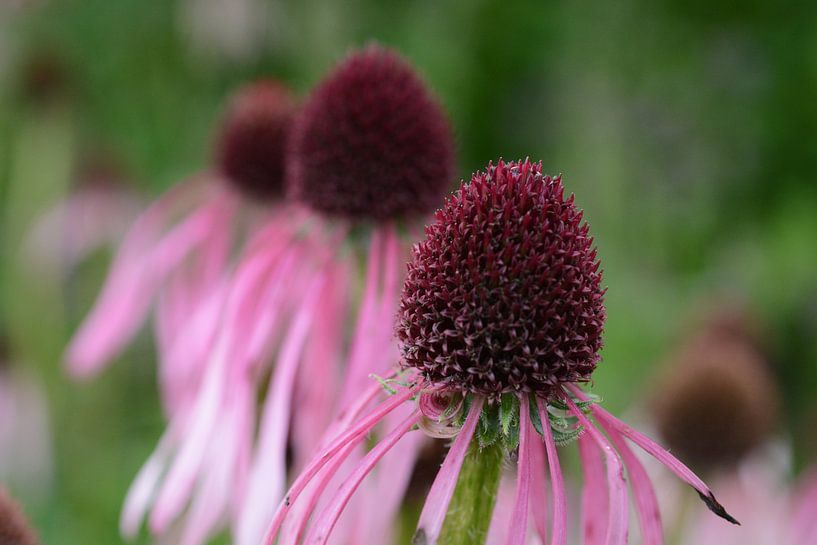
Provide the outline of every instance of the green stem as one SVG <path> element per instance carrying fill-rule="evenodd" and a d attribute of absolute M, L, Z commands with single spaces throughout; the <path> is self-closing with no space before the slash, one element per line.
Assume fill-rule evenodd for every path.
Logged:
<path fill-rule="evenodd" d="M 471 545 L 483 543 L 487 533 L 495 502 L 504 458 L 504 451 L 500 442 L 484 448 L 480 449 L 477 441 L 473 441 L 465 458 L 454 494 L 447 513 L 438 543 L 440 545 Z"/>

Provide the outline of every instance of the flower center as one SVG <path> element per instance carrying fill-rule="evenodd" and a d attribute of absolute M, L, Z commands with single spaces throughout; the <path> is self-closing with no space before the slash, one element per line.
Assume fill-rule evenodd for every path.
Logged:
<path fill-rule="evenodd" d="M 285 155 L 289 133 L 296 109 L 295 100 L 283 86 L 273 81 L 260 81 L 239 89 L 229 103 L 218 134 L 215 153 L 218 169 L 244 194 L 250 197 L 267 200 L 279 197 L 283 192 L 285 173 Z"/>
<path fill-rule="evenodd" d="M 426 231 L 426 239 L 414 248 L 403 291 L 397 333 L 401 341 L 405 367 L 417 368 L 428 380 L 458 392 L 483 394 L 495 398 L 505 392 L 532 392 L 546 396 L 563 383 L 588 380 L 599 359 L 605 313 L 599 263 L 585 224 L 571 197 L 565 200 L 561 180 L 541 174 L 541 164 L 502 162 L 491 165 L 450 197 Z"/>
<path fill-rule="evenodd" d="M 454 148 L 451 133 L 443 112 L 422 81 L 405 61 L 393 52 L 376 46 L 371 46 L 349 56 L 311 95 L 293 131 L 289 190 L 295 198 L 324 213 L 352 218 L 380 221 L 429 212 L 436 206 L 449 186 L 454 170 Z"/>

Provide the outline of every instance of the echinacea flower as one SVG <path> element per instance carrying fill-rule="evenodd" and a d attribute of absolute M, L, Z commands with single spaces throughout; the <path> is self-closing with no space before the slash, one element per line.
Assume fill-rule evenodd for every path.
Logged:
<path fill-rule="evenodd" d="M 172 188 L 140 215 L 125 237 L 112 264 L 110 274 L 94 307 L 71 342 L 66 355 L 70 373 L 80 377 L 92 375 L 113 359 L 131 340 L 147 317 L 161 290 L 183 275 L 187 276 L 188 293 L 181 294 L 175 289 L 172 298 L 200 302 L 210 295 L 227 269 L 232 236 L 238 227 L 237 209 L 242 198 L 248 204 L 259 201 L 258 195 L 279 196 L 283 191 L 286 136 L 295 111 L 294 100 L 280 84 L 265 81 L 253 84 L 238 91 L 231 102 L 221 128 L 215 167 Z M 261 207 L 276 209 L 277 203 L 272 199 L 260 202 Z M 172 317 L 163 318 L 164 308 L 160 304 L 158 321 L 171 321 Z M 239 160 L 250 165 L 238 169 L 234 166 Z"/>
<path fill-rule="evenodd" d="M 540 164 L 501 161 L 479 173 L 447 199 L 426 231 L 426 239 L 414 247 L 403 289 L 396 330 L 403 350 L 400 368 L 385 384 L 392 394 L 383 402 L 370 409 L 378 394 L 378 384 L 360 390 L 353 405 L 347 407 L 322 448 L 294 482 L 272 520 L 265 543 L 271 545 L 280 534 L 279 545 L 326 544 L 347 504 L 363 481 L 400 440 L 419 428 L 437 436 L 455 438 L 425 500 L 413 542 L 417 545 L 433 545 L 439 542 L 478 544 L 484 541 L 504 459 L 515 453 L 517 474 L 506 544 L 524 545 L 531 524 L 544 542 L 549 518 L 551 544 L 567 543 L 567 499 L 556 445 L 578 438 L 586 480 L 582 516 L 585 541 L 615 545 L 628 542 L 628 498 L 625 471 L 629 474 L 644 541 L 652 545 L 664 541 L 657 503 L 650 480 L 628 442 L 643 448 L 696 490 L 711 511 L 734 523 L 704 482 L 660 446 L 598 406 L 578 385 L 589 381 L 598 362 L 605 312 L 599 262 L 588 229 L 571 197 L 565 198 L 561 179 L 543 175 Z M 383 431 L 380 439 L 354 467 L 344 469 L 344 463 L 371 431 L 398 409 L 409 414 Z M 546 461 L 550 480 L 550 518 L 546 510 Z M 336 475 L 342 480 L 334 494 L 323 495 Z"/>
<path fill-rule="evenodd" d="M 54 205 L 35 221 L 24 242 L 29 259 L 38 271 L 56 272 L 65 277 L 70 276 L 79 264 L 90 255 L 103 248 L 114 248 L 122 239 L 139 213 L 142 203 L 141 199 L 127 184 L 121 170 L 110 156 L 99 153 L 82 159 L 70 194 Z"/>
<path fill-rule="evenodd" d="M 13 500 L 5 489 L 0 486 L 0 542 L 4 545 L 38 545 L 39 541 L 18 504 Z"/>
<path fill-rule="evenodd" d="M 748 316 L 726 304 L 718 312 L 712 313 L 672 355 L 665 366 L 664 376 L 657 386 L 650 413 L 654 417 L 658 433 L 669 448 L 713 481 L 734 514 L 745 523 L 738 530 L 719 524 L 701 509 L 691 509 L 685 497 L 674 498 L 674 486 L 662 486 L 662 506 L 669 524 L 678 528 L 681 542 L 689 545 L 756 543 L 789 543 L 790 531 L 787 527 L 789 495 L 786 482 L 786 452 L 772 441 L 780 405 L 779 394 L 769 364 L 759 347 L 758 336 L 750 331 Z"/>
<path fill-rule="evenodd" d="M 26 490 L 32 495 L 46 496 L 52 484 L 53 464 L 49 411 L 44 386 L 21 365 L 11 353 L 11 345 L 0 331 L 0 483 Z"/>
<path fill-rule="evenodd" d="M 271 494 L 282 496 L 286 485 L 287 447 L 292 444 L 293 465 L 303 465 L 313 453 L 337 405 L 348 404 L 370 374 L 388 370 L 381 355 L 397 351 L 390 326 L 399 300 L 400 264 L 409 251 L 409 232 L 418 226 L 447 188 L 454 169 L 453 141 L 445 115 L 420 78 L 401 57 L 375 45 L 350 55 L 311 93 L 290 132 L 285 163 L 268 153 L 269 123 L 249 104 L 236 103 L 222 129 L 217 156 L 224 173 L 246 194 L 262 200 L 274 198 L 268 172 L 284 168 L 286 201 L 253 230 L 242 252 L 228 272 L 213 282 L 193 282 L 188 293 L 184 277 L 169 294 L 180 293 L 179 301 L 159 305 L 159 339 L 164 389 L 184 410 L 171 410 L 171 421 L 156 450 L 140 472 L 127 497 L 122 520 L 122 533 L 133 536 L 147 510 L 151 532 L 162 535 L 183 518 L 182 545 L 199 545 L 227 519 L 239 545 L 259 543 L 274 508 L 263 501 Z M 359 286 L 357 271 L 360 262 L 366 264 L 359 307 L 354 304 Z M 345 324 L 357 318 L 357 327 L 347 339 Z M 349 361 L 340 384 L 340 362 Z M 401 462 L 399 471 L 408 474 L 412 465 Z"/>
<path fill-rule="evenodd" d="M 697 470 L 708 474 L 732 470 L 755 449 L 768 442 L 777 421 L 780 402 L 770 365 L 757 347 L 757 343 L 748 332 L 740 332 L 734 320 L 735 313 L 723 311 L 709 317 L 700 329 L 677 350 L 666 364 L 665 375 L 657 386 L 651 412 L 664 443 Z"/>
<path fill-rule="evenodd" d="M 111 270 L 97 302 L 70 343 L 66 355 L 69 372 L 76 377 L 88 377 L 98 372 L 128 345 L 155 307 L 155 333 L 159 354 L 159 386 L 164 408 L 170 422 L 168 432 L 140 475 L 128 499 L 122 525 L 124 534 L 136 533 L 142 510 L 153 494 L 164 463 L 191 420 L 201 391 L 206 385 L 206 365 L 231 284 L 233 255 L 241 250 L 234 247 L 246 236 L 260 237 L 257 225 L 261 215 L 265 222 L 277 221 L 283 228 L 297 216 L 283 200 L 286 144 L 296 108 L 295 98 L 280 84 L 273 81 L 258 81 L 238 90 L 228 105 L 216 139 L 215 165 L 199 175 L 175 186 L 141 213 L 128 231 L 112 263 Z M 246 254 L 252 253 L 253 239 L 244 245 Z"/>

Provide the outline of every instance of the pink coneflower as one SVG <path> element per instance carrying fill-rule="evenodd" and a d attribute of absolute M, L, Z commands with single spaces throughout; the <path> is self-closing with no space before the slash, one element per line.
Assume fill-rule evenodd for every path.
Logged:
<path fill-rule="evenodd" d="M 227 268 L 231 240 L 237 227 L 237 211 L 243 195 L 246 203 L 258 202 L 257 195 L 280 195 L 283 190 L 283 159 L 287 133 L 295 110 L 294 101 L 283 87 L 273 82 L 259 82 L 242 89 L 234 96 L 221 127 L 216 165 L 199 176 L 175 186 L 139 216 L 127 234 L 112 265 L 111 272 L 96 304 L 70 344 L 66 355 L 71 373 L 77 376 L 88 376 L 98 371 L 127 345 L 143 323 L 161 289 L 173 284 L 178 277 L 185 275 L 190 287 L 187 299 L 201 301 L 209 296 Z M 235 168 L 235 154 L 251 166 Z M 231 143 L 242 140 L 248 143 L 248 151 Z M 263 203 L 274 209 L 275 202 Z"/>
<path fill-rule="evenodd" d="M 746 524 L 739 529 L 728 528 L 712 519 L 702 509 L 689 509 L 684 497 L 671 502 L 674 486 L 663 487 L 667 517 L 678 529 L 682 543 L 701 545 L 752 543 L 792 543 L 789 525 L 789 492 L 786 486 L 784 455 L 772 442 L 780 404 L 779 396 L 769 365 L 759 347 L 758 338 L 751 332 L 745 315 L 727 306 L 707 318 L 702 325 L 669 359 L 663 379 L 657 386 L 651 412 L 656 422 L 659 434 L 671 449 L 714 482 L 733 513 Z"/>
<path fill-rule="evenodd" d="M 566 544 L 568 508 L 556 445 L 579 437 L 586 479 L 583 515 L 585 537 L 596 531 L 608 545 L 627 543 L 628 512 L 625 468 L 630 478 L 643 535 L 648 544 L 662 543 L 662 530 L 653 485 L 627 442 L 640 446 L 694 488 L 713 512 L 735 523 L 699 478 L 660 446 L 602 409 L 578 387 L 589 380 L 598 362 L 605 312 L 598 259 L 582 215 L 571 198 L 564 198 L 561 179 L 542 175 L 540 164 L 500 162 L 480 172 L 448 199 L 412 253 L 399 310 L 397 332 L 402 344 L 401 370 L 385 384 L 392 394 L 382 403 L 367 411 L 379 392 L 377 385 L 361 390 L 335 427 L 333 434 L 295 481 L 274 516 L 265 543 L 272 544 L 283 528 L 289 530 L 279 544 L 326 544 L 348 502 L 363 481 L 400 440 L 419 427 L 438 437 L 455 437 L 427 496 L 413 541 L 418 545 L 438 543 L 483 543 L 504 459 L 513 453 L 518 468 L 506 544 L 525 544 L 530 524 L 544 541 L 547 522 L 545 460 L 549 469 L 551 489 L 551 544 Z M 346 474 L 335 494 L 322 498 L 325 489 L 368 433 L 398 409 L 409 413 L 386 431 L 381 440 Z M 309 525 L 314 506 L 321 506 Z"/>
<path fill-rule="evenodd" d="M 21 509 L 4 488 L 0 487 L 0 542 L 4 545 L 38 545 L 39 541 L 23 513 Z"/>
<path fill-rule="evenodd" d="M 141 198 L 128 187 L 121 169 L 109 155 L 95 153 L 81 160 L 76 177 L 76 183 L 67 197 L 50 208 L 35 222 L 27 236 L 24 244 L 31 263 L 41 272 L 54 272 L 69 277 L 88 256 L 101 249 L 114 248 L 122 239 L 138 215 L 143 204 Z"/>
<path fill-rule="evenodd" d="M 698 331 L 677 350 L 666 364 L 665 376 L 656 389 L 651 412 L 657 422 L 658 432 L 668 447 L 685 459 L 697 470 L 707 473 L 732 470 L 755 449 L 768 441 L 776 424 L 780 404 L 779 395 L 768 363 L 757 345 L 755 338 L 734 321 L 735 312 L 719 312 L 709 318 Z"/>
<path fill-rule="evenodd" d="M 10 343 L 0 331 L 0 482 L 28 491 L 33 495 L 46 496 L 52 484 L 53 461 L 49 412 L 44 386 L 17 361 L 11 353 Z"/>
<path fill-rule="evenodd" d="M 182 544 L 200 544 L 226 518 L 232 523 L 235 542 L 241 545 L 259 543 L 275 505 L 264 502 L 270 494 L 282 496 L 286 485 L 287 445 L 292 444 L 293 464 L 302 466 L 314 452 L 337 404 L 348 405 L 371 373 L 382 373 L 389 367 L 382 354 L 397 353 L 391 330 L 401 282 L 400 264 L 408 253 L 410 241 L 400 229 L 412 230 L 446 190 L 455 167 L 450 129 L 441 108 L 409 65 L 393 52 L 372 46 L 348 56 L 308 98 L 291 132 L 287 164 L 288 215 L 274 214 L 256 229 L 226 281 L 211 287 L 208 297 L 198 298 L 192 317 L 182 310 L 166 313 L 175 325 L 165 327 L 170 364 L 162 366 L 184 380 L 167 380 L 186 393 L 183 411 L 177 411 L 158 447 L 135 481 L 123 511 L 122 533 L 133 535 L 148 507 L 151 531 L 161 535 L 183 516 Z M 262 161 L 263 152 L 248 135 L 253 115 L 247 115 L 241 133 L 231 134 L 228 123 L 219 145 L 227 174 L 241 179 L 243 192 L 266 199 L 264 172 L 274 165 Z M 181 368 L 200 361 L 200 387 L 190 389 Z M 352 305 L 358 287 L 357 266 L 366 263 L 359 309 Z M 357 327 L 347 340 L 345 326 L 349 315 L 357 316 Z M 339 366 L 348 341 L 348 364 L 340 384 Z M 411 466 L 402 459 L 394 462 L 407 481 Z"/>
<path fill-rule="evenodd" d="M 234 247 L 244 234 L 252 234 L 243 254 L 251 256 L 262 234 L 256 224 L 276 220 L 283 228 L 295 231 L 297 214 L 283 200 L 285 168 L 284 154 L 296 106 L 294 98 L 280 83 L 262 80 L 240 89 L 229 103 L 216 140 L 216 163 L 207 171 L 170 189 L 138 217 L 123 240 L 97 303 L 73 339 L 66 354 L 69 371 L 76 377 L 87 377 L 97 372 L 128 345 L 155 306 L 155 328 L 159 357 L 159 384 L 164 407 L 170 421 L 168 431 L 138 479 L 127 502 L 122 531 L 130 535 L 138 529 L 139 514 L 151 497 L 169 455 L 177 447 L 195 412 L 200 411 L 201 391 L 207 389 L 207 363 L 215 349 L 212 341 L 224 313 L 235 312 L 226 300 L 241 287 L 231 285 Z"/>

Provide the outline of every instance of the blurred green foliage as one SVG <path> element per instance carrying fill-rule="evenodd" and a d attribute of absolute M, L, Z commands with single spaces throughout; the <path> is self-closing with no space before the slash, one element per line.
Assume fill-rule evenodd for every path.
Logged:
<path fill-rule="evenodd" d="M 596 374 L 597 390 L 615 410 L 637 404 L 648 395 L 655 366 L 700 310 L 730 299 L 745 301 L 766 328 L 773 361 L 785 393 L 789 433 L 795 438 L 802 461 L 814 454 L 817 380 L 817 183 L 817 4 L 787 1 L 746 3 L 627 0 L 621 2 L 457 1 L 268 1 L 256 45 L 241 55 L 222 55 L 195 47 L 180 4 L 163 0 L 51 0 L 0 8 L 0 245 L 0 324 L 10 332 L 18 355 L 44 379 L 53 411 L 57 472 L 53 495 L 28 507 L 47 544 L 118 543 L 117 516 L 129 482 L 159 436 L 163 427 L 155 390 L 149 334 L 99 378 L 87 384 L 70 384 L 60 367 L 60 352 L 98 288 L 109 256 L 98 256 L 67 284 L 26 269 L 17 259 L 19 242 L 35 217 L 69 191 L 78 159 L 88 150 L 107 149 L 124 165 L 129 181 L 151 196 L 208 165 L 213 126 L 227 93 L 241 82 L 262 76 L 277 76 L 304 94 L 347 50 L 373 39 L 396 47 L 413 61 L 442 99 L 456 129 L 462 177 L 499 157 L 542 159 L 546 170 L 561 174 L 591 223 L 607 275 L 609 314 L 604 362 Z M 193 9 L 204 0 L 184 0 Z M 39 76 L 32 67 L 52 67 Z"/>

